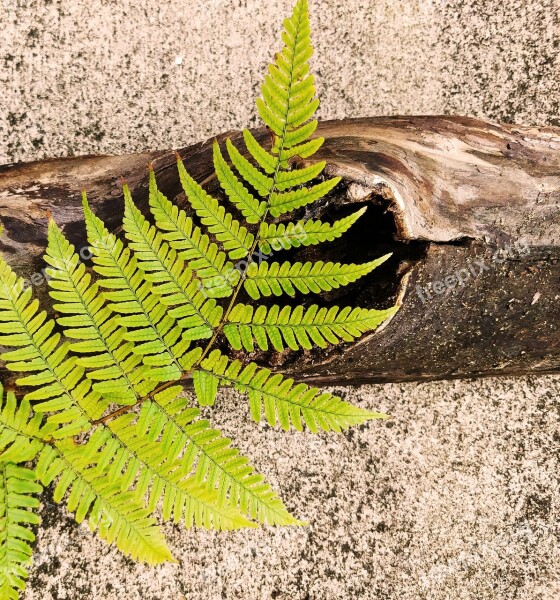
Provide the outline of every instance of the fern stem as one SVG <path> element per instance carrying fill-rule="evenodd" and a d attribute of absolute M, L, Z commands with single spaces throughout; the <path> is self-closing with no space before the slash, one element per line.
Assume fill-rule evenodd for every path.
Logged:
<path fill-rule="evenodd" d="M 177 381 L 169 381 L 162 384 L 144 396 L 139 398 L 133 405 L 126 405 L 92 422 L 93 426 L 104 424 L 130 411 L 134 408 L 142 404 L 148 400 L 153 400 L 155 395 L 167 389 L 172 386 L 177 384 Z M 182 375 L 181 380 L 186 376 Z"/>

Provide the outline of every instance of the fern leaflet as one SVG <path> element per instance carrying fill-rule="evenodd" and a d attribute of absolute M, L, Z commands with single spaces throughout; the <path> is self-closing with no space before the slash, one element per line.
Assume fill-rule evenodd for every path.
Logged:
<path fill-rule="evenodd" d="M 284 293 L 290 296 L 295 296 L 296 291 L 305 294 L 331 290 L 351 283 L 366 275 L 388 259 L 391 255 L 387 255 L 376 260 L 359 265 L 354 264 L 326 263 L 321 261 L 301 263 L 270 263 L 263 262 L 259 265 L 252 263 L 248 266 L 245 287 L 247 292 L 253 299 L 257 300 L 262 296 L 279 296 Z"/>
<path fill-rule="evenodd" d="M 124 230 L 131 243 L 130 246 L 138 260 L 138 266 L 145 273 L 146 280 L 155 284 L 151 291 L 158 295 L 161 303 L 172 308 L 169 312 L 170 316 L 176 319 L 179 326 L 184 332 L 183 337 L 192 340 L 210 338 L 214 327 L 219 323 L 222 315 L 222 308 L 216 304 L 215 300 L 206 300 L 193 277 L 193 273 L 161 237 L 160 233 L 149 223 L 133 203 L 128 187 L 124 185 L 125 205 Z"/>
<path fill-rule="evenodd" d="M 262 223 L 259 234 L 259 245 L 266 254 L 270 254 L 272 249 L 276 251 L 289 249 L 293 247 L 308 246 L 331 241 L 342 236 L 365 212 L 365 207 L 354 213 L 331 224 L 316 220 L 292 222 L 286 224 Z"/>
<path fill-rule="evenodd" d="M 250 254 L 254 236 L 225 210 L 218 201 L 206 193 L 203 189 L 187 172 L 180 158 L 177 163 L 181 182 L 185 193 L 193 208 L 203 224 L 207 226 L 208 230 L 213 233 L 218 241 L 222 242 L 224 249 L 229 252 L 230 259 L 240 259 Z"/>
<path fill-rule="evenodd" d="M 33 406 L 36 412 L 56 412 L 48 418 L 51 423 L 64 424 L 54 435 L 61 437 L 75 435 L 90 429 L 90 418 L 98 418 L 107 406 L 91 388 L 89 380 L 83 378 L 85 369 L 78 364 L 76 357 L 69 356 L 69 344 L 62 341 L 59 333 L 53 333 L 55 322 L 47 317 L 46 311 L 39 311 L 38 300 L 31 300 L 32 294 L 31 288 L 26 289 L 23 279 L 16 276 L 1 256 L 0 258 L 0 344 L 17 348 L 0 355 L 10 370 L 20 373 L 32 373 L 17 380 L 18 385 L 38 388 L 25 396 L 28 401 L 41 401 Z"/>
<path fill-rule="evenodd" d="M 57 442 L 55 447 L 46 446 L 39 456 L 37 467 L 37 474 L 43 485 L 48 485 L 58 478 L 54 493 L 54 500 L 59 503 L 68 492 L 67 504 L 69 512 L 75 512 L 75 519 L 79 524 L 87 517 L 91 530 L 97 530 L 100 537 L 110 543 L 114 543 L 124 553 L 153 565 L 174 559 L 159 528 L 155 525 L 155 520 L 149 517 L 149 510 L 135 500 L 133 491 L 122 492 L 119 485 L 111 475 L 108 467 L 101 468 L 109 442 L 106 429 L 97 429 L 86 444 L 76 445 L 73 441 L 68 439 Z"/>
<path fill-rule="evenodd" d="M 275 192 L 270 195 L 270 212 L 274 218 L 289 212 L 315 202 L 333 190 L 340 181 L 340 178 L 333 178 L 317 184 L 309 188 L 305 187 L 300 189 L 283 192 Z"/>
<path fill-rule="evenodd" d="M 251 224 L 258 223 L 261 219 L 266 210 L 266 203 L 258 200 L 247 190 L 237 177 L 224 159 L 218 144 L 214 142 L 214 164 L 217 176 L 223 189 L 228 195 L 232 202 L 244 216 L 247 222 Z M 265 159 L 264 165 L 269 164 Z"/>
<path fill-rule="evenodd" d="M 151 170 L 150 181 L 150 207 L 158 228 L 165 232 L 162 237 L 169 242 L 170 246 L 178 252 L 179 257 L 188 262 L 189 267 L 195 271 L 203 284 L 203 290 L 209 297 L 216 298 L 229 297 L 233 292 L 233 287 L 239 280 L 239 272 L 233 267 L 232 263 L 226 261 L 226 254 L 218 249 L 217 245 L 210 242 L 208 236 L 203 234 L 200 228 L 194 226 L 192 219 L 170 202 L 155 186 L 155 177 Z"/>
<path fill-rule="evenodd" d="M 349 308 L 340 309 L 336 305 L 328 309 L 312 305 L 305 310 L 301 305 L 293 309 L 289 305 L 281 308 L 277 305 L 270 307 L 260 306 L 255 310 L 251 306 L 237 304 L 228 317 L 229 323 L 224 326 L 224 333 L 232 346 L 236 350 L 244 349 L 250 352 L 254 351 L 254 340 L 261 350 L 269 350 L 269 339 L 275 351 L 281 352 L 285 350 L 284 342 L 291 350 L 311 350 L 314 346 L 325 348 L 330 344 L 336 345 L 341 341 L 350 342 L 359 337 L 366 331 L 372 331 L 396 312 L 395 308 L 384 310 Z"/>
<path fill-rule="evenodd" d="M 272 427 L 279 423 L 284 430 L 289 430 L 291 426 L 301 432 L 304 422 L 313 433 L 320 431 L 339 431 L 375 418 L 383 418 L 387 415 L 355 407 L 328 392 L 322 392 L 317 388 L 311 388 L 303 383 L 295 384 L 293 379 L 286 379 L 280 373 L 272 374 L 270 370 L 258 367 L 254 362 L 245 366 L 237 360 L 231 362 L 216 349 L 201 364 L 200 369 L 215 375 L 223 385 L 228 385 L 248 394 L 252 418 L 260 423 L 263 404 L 266 419 Z"/>
<path fill-rule="evenodd" d="M 53 220 L 49 224 L 47 253 L 44 260 L 53 267 L 47 270 L 51 290 L 50 295 L 60 303 L 54 305 L 55 310 L 65 316 L 58 319 L 58 323 L 65 328 L 65 335 L 71 339 L 78 340 L 70 345 L 69 350 L 86 355 L 77 359 L 78 364 L 88 370 L 87 377 L 95 381 L 102 381 L 93 386 L 96 391 L 110 401 L 126 405 L 135 404 L 137 391 L 142 394 L 147 393 L 152 387 L 145 377 L 146 369 L 142 369 L 142 357 L 133 353 L 133 343 L 124 341 L 125 328 L 121 327 L 113 317 L 112 311 L 106 306 L 98 285 L 92 282 L 90 275 L 70 244 Z"/>

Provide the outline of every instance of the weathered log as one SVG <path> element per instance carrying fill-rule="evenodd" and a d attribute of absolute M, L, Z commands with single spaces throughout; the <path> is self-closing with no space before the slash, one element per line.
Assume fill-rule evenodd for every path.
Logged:
<path fill-rule="evenodd" d="M 256 360 L 318 384 L 348 384 L 560 372 L 560 129 L 497 125 L 463 117 L 394 117 L 322 122 L 317 133 L 327 139 L 317 158 L 327 159 L 327 173 L 343 176 L 343 182 L 326 200 L 300 212 L 300 216 L 327 219 L 347 214 L 360 205 L 368 205 L 366 216 L 344 237 L 334 243 L 293 251 L 293 260 L 318 259 L 362 262 L 390 251 L 394 256 L 383 267 L 350 287 L 326 295 L 325 302 L 383 308 L 398 300 L 402 309 L 384 328 L 353 343 L 322 351 L 255 355 Z M 45 247 L 47 215 L 52 214 L 78 249 L 86 246 L 79 194 L 85 188 L 95 212 L 118 233 L 123 210 L 120 176 L 125 178 L 141 208 L 147 210 L 147 163 L 153 163 L 160 189 L 183 208 L 189 208 L 178 181 L 173 153 L 167 150 L 124 156 L 96 156 L 58 159 L 0 167 L 0 219 L 5 227 L 0 249 L 13 267 L 32 282 L 40 296 L 46 293 L 42 256 Z M 180 151 L 189 171 L 213 193 L 220 194 L 213 172 L 210 141 Z M 228 134 L 242 150 L 239 133 Z M 264 141 L 268 134 L 261 129 L 255 133 Z M 0 370 L 0 380 L 8 376 Z"/>

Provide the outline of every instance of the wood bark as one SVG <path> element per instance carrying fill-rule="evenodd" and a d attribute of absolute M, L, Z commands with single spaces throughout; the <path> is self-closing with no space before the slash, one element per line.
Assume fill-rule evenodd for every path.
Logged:
<path fill-rule="evenodd" d="M 361 262 L 391 251 L 394 255 L 383 267 L 348 288 L 323 295 L 323 303 L 384 308 L 397 301 L 402 307 L 395 317 L 380 330 L 352 343 L 310 352 L 258 353 L 255 360 L 319 385 L 412 381 L 484 376 L 560 372 L 560 129 L 497 125 L 475 119 L 452 117 L 393 117 L 322 122 L 317 133 L 327 140 L 313 160 L 326 159 L 328 175 L 341 175 L 344 180 L 328 198 L 298 213 L 299 218 L 335 219 L 367 204 L 366 216 L 342 238 L 332 243 L 292 251 L 292 260 L 320 259 Z M 57 159 L 0 167 L 0 219 L 5 227 L 0 249 L 14 269 L 30 280 L 39 296 L 45 296 L 47 287 L 42 274 L 48 215 L 52 215 L 78 249 L 86 246 L 80 199 L 81 190 L 86 188 L 93 210 L 118 234 L 123 211 L 121 176 L 126 180 L 142 210 L 147 212 L 147 163 L 153 163 L 160 189 L 187 211 L 189 206 L 180 188 L 172 151 L 156 151 L 124 156 L 94 156 Z M 211 140 L 179 151 L 190 173 L 212 193 L 221 195 L 213 172 Z M 227 134 L 242 151 L 242 137 L 236 132 Z M 266 144 L 268 132 L 258 129 L 255 134 Z M 278 253 L 269 260 L 283 260 L 285 255 Z M 317 297 L 304 297 L 308 303 L 317 302 Z M 0 369 L 0 380 L 9 378 Z"/>

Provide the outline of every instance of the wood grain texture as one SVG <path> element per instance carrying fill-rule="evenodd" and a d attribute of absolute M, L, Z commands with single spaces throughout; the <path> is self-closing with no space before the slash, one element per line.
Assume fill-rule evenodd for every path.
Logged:
<path fill-rule="evenodd" d="M 292 252 L 293 260 L 311 259 L 364 261 L 391 250 L 395 254 L 385 266 L 348 288 L 327 294 L 323 302 L 383 308 L 399 301 L 402 309 L 383 330 L 327 351 L 254 355 L 255 360 L 318 384 L 402 381 L 495 375 L 560 372 L 560 129 L 497 125 L 473 119 L 454 117 L 393 117 L 322 122 L 317 133 L 327 139 L 315 160 L 322 157 L 328 161 L 327 173 L 341 175 L 344 181 L 328 198 L 297 214 L 302 218 L 337 218 L 367 204 L 367 214 L 341 241 Z M 160 189 L 186 210 L 189 206 L 180 188 L 172 151 L 157 151 L 134 155 L 79 157 L 0 167 L 0 218 L 6 229 L 0 249 L 13 267 L 27 279 L 35 275 L 37 294 L 44 297 L 47 287 L 41 279 L 48 213 L 52 215 L 78 249 L 86 245 L 80 203 L 80 191 L 85 188 L 95 212 L 118 233 L 124 205 L 119 178 L 125 178 L 142 210 L 147 210 L 147 163 L 153 163 Z M 179 151 L 192 175 L 212 193 L 220 194 L 212 168 L 211 140 Z M 235 143 L 240 143 L 240 133 L 228 134 Z M 257 135 L 266 142 L 267 132 L 259 129 Z M 305 297 L 310 304 L 318 298 Z"/>

